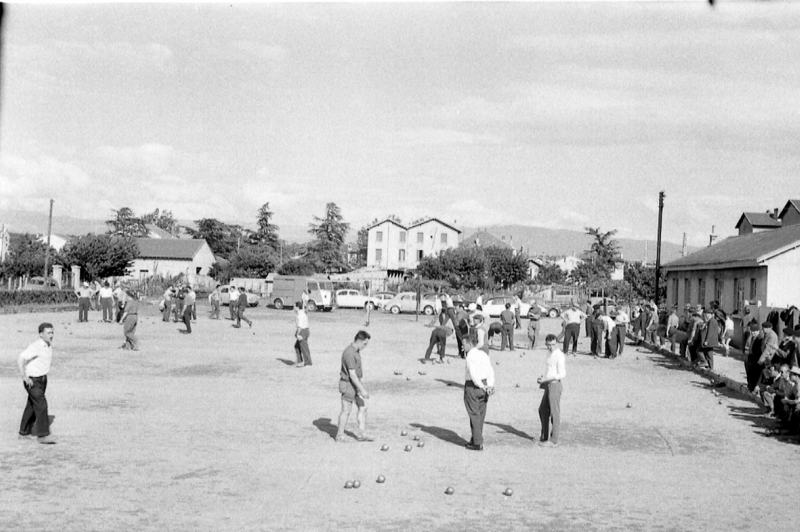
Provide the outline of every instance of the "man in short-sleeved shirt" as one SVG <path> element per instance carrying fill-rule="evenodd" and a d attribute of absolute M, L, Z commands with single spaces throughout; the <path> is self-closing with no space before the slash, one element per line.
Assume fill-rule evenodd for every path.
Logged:
<path fill-rule="evenodd" d="M 50 369 L 52 360 L 52 342 L 54 334 L 53 324 L 48 323 L 41 323 L 38 328 L 39 338 L 20 354 L 17 361 L 19 372 L 22 377 L 24 386 L 29 398 L 21 420 L 19 432 L 20 437 L 37 436 L 39 443 L 55 443 L 49 438 L 51 419 L 48 414 L 48 405 L 45 395 L 47 384 L 47 375 Z"/>
<path fill-rule="evenodd" d="M 339 390 L 341 394 L 341 403 L 342 409 L 339 416 L 337 433 L 334 440 L 340 442 L 344 441 L 345 430 L 353 404 L 357 405 L 357 418 L 359 430 L 355 438 L 359 441 L 374 441 L 374 438 L 366 434 L 366 416 L 367 406 L 365 401 L 369 396 L 361 380 L 363 376 L 361 353 L 368 344 L 370 336 L 366 331 L 359 331 L 356 335 L 352 344 L 346 348 L 342 355 L 339 384 Z"/>

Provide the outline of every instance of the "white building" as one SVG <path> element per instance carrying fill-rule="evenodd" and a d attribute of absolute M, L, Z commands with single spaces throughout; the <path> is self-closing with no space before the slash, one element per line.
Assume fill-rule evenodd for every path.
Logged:
<path fill-rule="evenodd" d="M 582 262 L 578 257 L 572 256 L 568 256 L 553 262 L 557 266 L 568 275 Z"/>
<path fill-rule="evenodd" d="M 368 228 L 368 242 L 367 263 L 368 267 L 392 270 L 415 269 L 423 257 L 437 255 L 443 250 L 458 247 L 460 230 L 435 218 L 431 218 L 407 227 L 390 219 L 384 220 Z"/>
<path fill-rule="evenodd" d="M 61 251 L 67 242 L 69 238 L 56 234 L 50 234 L 50 246 L 57 251 Z M 37 240 L 43 243 L 43 244 L 47 244 L 47 236 L 48 235 L 44 234 L 37 237 Z"/>
<path fill-rule="evenodd" d="M 216 260 L 207 242 L 203 239 L 141 238 L 136 239 L 140 256 L 134 260 L 129 270 L 131 277 L 140 278 L 145 278 L 157 275 L 168 277 L 182 274 L 191 277 L 198 275 L 207 275 L 209 270 Z"/>

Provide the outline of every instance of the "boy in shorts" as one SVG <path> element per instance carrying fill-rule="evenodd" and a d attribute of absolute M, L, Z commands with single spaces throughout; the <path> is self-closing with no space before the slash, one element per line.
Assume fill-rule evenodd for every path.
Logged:
<path fill-rule="evenodd" d="M 340 373 L 339 388 L 341 395 L 341 403 L 342 409 L 339 416 L 337 433 L 335 439 L 336 443 L 344 441 L 344 434 L 353 403 L 357 406 L 358 433 L 356 437 L 358 441 L 374 441 L 374 439 L 366 434 L 366 415 L 367 407 L 365 401 L 369 396 L 361 380 L 363 376 L 361 357 L 361 351 L 367 346 L 371 336 L 367 332 L 362 330 L 357 333 L 352 344 L 346 348 L 343 353 Z"/>

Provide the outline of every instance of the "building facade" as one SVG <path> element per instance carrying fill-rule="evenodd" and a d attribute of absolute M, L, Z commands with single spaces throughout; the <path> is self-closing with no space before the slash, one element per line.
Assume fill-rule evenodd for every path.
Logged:
<path fill-rule="evenodd" d="M 191 277 L 199 275 L 207 275 L 211 267 L 216 260 L 210 248 L 204 239 L 137 238 L 136 240 L 140 255 L 133 263 L 129 269 L 129 276 L 135 278 L 146 278 L 157 275 L 164 277 L 172 277 L 180 275 Z"/>
<path fill-rule="evenodd" d="M 368 228 L 367 267 L 394 270 L 414 269 L 418 266 L 421 259 L 428 256 L 435 256 L 443 250 L 457 247 L 459 243 L 460 230 L 435 218 L 431 218 L 409 226 L 405 226 L 391 219 L 381 221 Z"/>

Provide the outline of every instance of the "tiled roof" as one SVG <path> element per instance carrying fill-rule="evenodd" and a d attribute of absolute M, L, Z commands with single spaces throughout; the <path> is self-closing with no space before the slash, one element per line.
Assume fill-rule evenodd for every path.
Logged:
<path fill-rule="evenodd" d="M 455 231 L 460 234 L 462 231 L 451 225 L 443 222 L 437 218 L 429 218 L 422 221 L 412 225 L 407 228 L 411 229 L 418 226 L 434 221 L 438 223 Z"/>
<path fill-rule="evenodd" d="M 790 199 L 784 207 L 780 212 L 778 216 L 779 218 L 783 218 L 790 206 L 794 206 L 794 209 L 800 212 L 800 200 L 796 199 Z"/>
<path fill-rule="evenodd" d="M 160 238 L 165 239 L 174 238 L 170 233 L 162 229 L 154 224 L 145 224 L 145 226 L 152 238 Z"/>
<path fill-rule="evenodd" d="M 468 236 L 464 238 L 461 245 L 466 247 L 479 246 L 483 248 L 492 247 L 511 248 L 510 244 L 485 231 L 479 231 Z M 476 238 L 478 242 L 476 245 Z"/>
<path fill-rule="evenodd" d="M 752 213 L 744 212 L 734 228 L 738 229 L 744 219 L 747 219 L 752 227 L 781 227 L 781 222 L 773 217 L 771 213 L 764 212 Z"/>
<path fill-rule="evenodd" d="M 730 237 L 716 244 L 666 264 L 662 267 L 666 270 L 709 269 L 761 266 L 767 260 L 785 251 L 800 247 L 800 224 L 791 226 L 782 227 L 775 230 Z"/>
<path fill-rule="evenodd" d="M 386 219 L 382 220 L 373 224 L 368 227 L 367 228 L 368 231 L 375 227 L 384 223 L 387 222 L 391 223 L 405 230 L 407 228 L 406 227 L 394 220 L 390 219 Z"/>
<path fill-rule="evenodd" d="M 139 258 L 150 259 L 161 259 L 192 260 L 197 253 L 206 242 L 204 239 L 166 239 L 144 238 L 137 238 L 136 240 L 140 254 Z"/>

